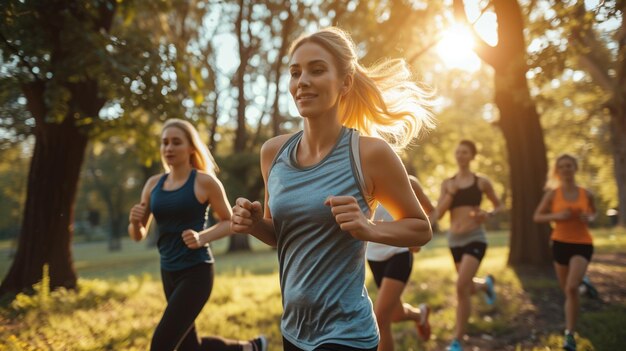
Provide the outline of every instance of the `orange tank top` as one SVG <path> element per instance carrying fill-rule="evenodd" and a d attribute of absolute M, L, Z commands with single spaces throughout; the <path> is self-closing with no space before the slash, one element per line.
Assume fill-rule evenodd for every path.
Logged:
<path fill-rule="evenodd" d="M 551 210 L 552 213 L 561 212 L 569 208 L 573 215 L 570 219 L 562 221 L 554 221 L 554 225 L 551 237 L 552 240 L 568 243 L 581 244 L 592 244 L 592 238 L 588 228 L 587 223 L 580 219 L 580 215 L 590 211 L 587 193 L 584 188 L 578 187 L 578 198 L 574 201 L 568 201 L 563 196 L 562 188 L 555 189 Z"/>

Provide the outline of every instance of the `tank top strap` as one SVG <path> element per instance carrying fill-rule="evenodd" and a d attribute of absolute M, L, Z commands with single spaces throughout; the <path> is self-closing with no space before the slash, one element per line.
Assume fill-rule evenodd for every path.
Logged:
<path fill-rule="evenodd" d="M 353 129 L 349 129 L 350 133 L 350 159 L 352 168 L 358 185 L 361 193 L 368 205 L 372 214 L 375 209 L 375 204 L 376 200 L 374 196 L 367 191 L 367 189 L 364 176 L 360 159 L 360 134 L 358 130 Z"/>
<path fill-rule="evenodd" d="M 183 186 L 189 186 L 189 184 L 191 184 L 193 190 L 193 186 L 195 183 L 196 176 L 197 174 L 197 170 L 194 168 L 192 168 L 191 172 L 187 181 L 185 182 L 187 183 Z"/>
<path fill-rule="evenodd" d="M 155 189 L 160 191 L 161 190 L 163 189 L 163 185 L 165 181 L 169 175 L 169 173 L 164 173 L 159 179 L 155 187 Z"/>
<path fill-rule="evenodd" d="M 303 130 L 295 133 L 285 141 L 276 154 L 272 162 L 268 171 L 268 177 L 275 165 L 281 158 L 283 153 L 287 150 L 287 155 L 291 154 L 292 145 L 296 144 L 301 138 L 303 134 Z"/>

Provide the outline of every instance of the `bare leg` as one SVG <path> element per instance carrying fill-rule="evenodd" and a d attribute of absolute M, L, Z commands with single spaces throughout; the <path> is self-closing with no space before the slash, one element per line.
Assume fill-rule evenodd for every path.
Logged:
<path fill-rule="evenodd" d="M 400 297 L 405 287 L 405 283 L 398 280 L 387 278 L 383 278 L 379 289 L 379 293 L 375 302 L 374 307 L 380 333 L 379 351 L 394 351 L 393 339 L 391 329 L 391 324 L 397 321 L 406 320 L 406 314 L 401 302 Z"/>
<path fill-rule="evenodd" d="M 574 333 L 575 328 L 579 313 L 580 299 L 578 288 L 586 272 L 589 262 L 583 257 L 578 255 L 571 258 L 569 264 L 569 269 L 566 280 L 564 292 L 566 297 L 565 304 L 565 312 L 566 328 L 570 333 Z"/>
<path fill-rule="evenodd" d="M 456 286 L 457 296 L 456 324 L 455 329 L 455 337 L 457 340 L 461 340 L 466 331 L 466 327 L 471 311 L 471 296 L 480 284 L 474 282 L 474 277 L 479 267 L 480 262 L 476 257 L 469 255 L 463 255 L 461 262 L 457 264 L 458 277 Z"/>

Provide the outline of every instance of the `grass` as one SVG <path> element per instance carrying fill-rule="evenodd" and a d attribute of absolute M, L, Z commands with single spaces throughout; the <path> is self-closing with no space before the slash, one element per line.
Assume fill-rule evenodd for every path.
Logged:
<path fill-rule="evenodd" d="M 106 243 L 81 243 L 74 246 L 74 261 L 80 276 L 78 292 L 47 291 L 44 284 L 37 285 L 37 294 L 28 296 L 22 294 L 8 306 L 0 309 L 0 350 L 145 350 L 165 304 L 159 276 L 157 251 L 141 243 L 123 241 L 123 251 L 110 253 L 106 249 Z M 495 307 L 487 306 L 481 297 L 473 297 L 474 310 L 469 325 L 470 342 L 483 350 L 535 350 L 558 349 L 562 340 L 562 300 L 552 273 L 528 274 L 517 272 L 506 265 L 508 251 L 506 233 L 489 233 L 490 247 L 477 275 L 492 273 L 498 278 L 498 302 Z M 223 240 L 213 245 L 216 256 L 216 279 L 211 299 L 197 320 L 197 327 L 201 335 L 207 333 L 233 338 L 249 339 L 261 333 L 270 339 L 270 350 L 281 350 L 281 338 L 279 327 L 281 304 L 276 252 L 255 240 L 252 244 L 254 252 L 225 254 L 227 242 Z M 403 297 L 405 301 L 415 305 L 427 301 L 433 309 L 432 319 L 433 337 L 427 344 L 417 341 L 416 331 L 411 323 L 394 324 L 396 350 L 442 350 L 452 335 L 455 300 L 453 264 L 443 236 L 437 237 L 416 256 L 411 279 Z M 602 303 L 583 300 L 583 311 L 579 324 L 579 350 L 599 350 L 620 349 L 625 342 L 622 330 L 626 322 L 626 307 L 623 296 L 617 300 Z M 626 247 L 626 231 L 594 230 L 596 253 L 622 254 Z M 603 272 L 616 272 L 616 278 L 622 277 L 626 268 L 599 262 L 596 267 Z M 0 275 L 4 275 L 11 262 L 0 249 Z M 366 286 L 374 300 L 377 292 L 368 270 Z"/>

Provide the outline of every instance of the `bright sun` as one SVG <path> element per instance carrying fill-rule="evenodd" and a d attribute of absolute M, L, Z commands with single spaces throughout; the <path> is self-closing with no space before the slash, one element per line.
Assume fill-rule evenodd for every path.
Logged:
<path fill-rule="evenodd" d="M 439 42 L 436 47 L 437 52 L 444 63 L 449 68 L 457 68 L 472 72 L 478 70 L 480 66 L 480 60 L 473 50 L 474 42 L 472 35 L 466 28 L 460 25 L 455 25 L 444 33 L 443 37 Z"/>

